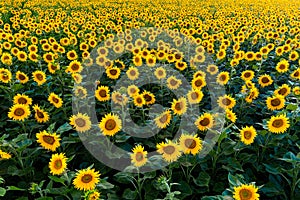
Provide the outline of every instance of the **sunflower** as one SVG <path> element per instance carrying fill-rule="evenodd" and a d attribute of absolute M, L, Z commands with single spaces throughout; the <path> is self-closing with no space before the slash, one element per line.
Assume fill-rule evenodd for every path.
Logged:
<path fill-rule="evenodd" d="M 170 76 L 167 80 L 167 86 L 168 88 L 173 90 L 178 89 L 178 88 L 182 83 L 183 82 L 179 79 L 178 79 L 174 76 Z"/>
<path fill-rule="evenodd" d="M 8 83 L 10 82 L 12 78 L 12 74 L 10 70 L 2 68 L 0 68 L 0 81 L 2 81 L 4 83 Z"/>
<path fill-rule="evenodd" d="M 11 54 L 10 54 L 6 52 L 4 52 L 1 57 L 1 61 L 4 65 L 8 65 L 8 66 L 12 65 L 12 58 Z"/>
<path fill-rule="evenodd" d="M 218 52 L 217 53 L 217 59 L 221 60 L 226 57 L 226 51 L 223 49 L 222 49 Z"/>
<path fill-rule="evenodd" d="M 296 95 L 300 95 L 300 87 L 298 86 L 297 86 L 293 88 L 293 93 Z"/>
<path fill-rule="evenodd" d="M 97 182 L 98 184 L 100 180 L 99 177 L 100 175 L 98 171 L 95 171 L 95 169 L 82 169 L 77 172 L 75 176 L 76 176 L 74 180 L 73 179 L 73 183 L 76 189 L 87 191 L 88 190 L 93 190 L 96 186 Z"/>
<path fill-rule="evenodd" d="M 278 64 L 277 62 L 276 69 L 279 73 L 283 73 L 287 72 L 289 68 L 289 64 L 287 60 L 284 60 L 280 61 Z"/>
<path fill-rule="evenodd" d="M 35 71 L 32 73 L 33 79 L 36 83 L 37 81 L 38 86 L 39 86 L 45 83 L 46 81 L 46 74 L 42 71 L 36 70 L 38 71 Z"/>
<path fill-rule="evenodd" d="M 178 144 L 171 141 L 166 142 L 168 143 L 162 142 L 156 145 L 157 151 L 158 153 L 162 154 L 162 157 L 168 162 L 173 162 L 177 160 L 181 155 L 181 149 L 179 145 Z"/>
<path fill-rule="evenodd" d="M 114 136 L 115 134 L 121 130 L 122 126 L 122 122 L 119 116 L 110 113 L 108 114 L 107 114 L 102 118 L 100 124 L 99 122 L 99 126 L 103 134 L 103 135 Z"/>
<path fill-rule="evenodd" d="M 196 54 L 194 57 L 194 62 L 198 62 L 201 63 L 205 62 L 205 61 L 206 58 L 204 54 Z M 226 56 L 226 53 L 227 52 L 223 52 L 225 55 L 223 56 Z"/>
<path fill-rule="evenodd" d="M 70 50 L 72 51 L 67 52 L 67 58 L 70 60 L 75 60 L 79 57 L 78 56 L 75 50 Z"/>
<path fill-rule="evenodd" d="M 55 151 L 60 145 L 60 136 L 55 133 L 50 134 L 44 130 L 36 134 L 37 142 L 44 148 L 48 150 Z"/>
<path fill-rule="evenodd" d="M 143 63 L 142 58 L 140 55 L 134 55 L 132 61 L 133 59 L 133 64 L 137 67 L 142 66 Z"/>
<path fill-rule="evenodd" d="M 45 53 L 43 56 L 43 58 L 46 63 L 50 63 L 54 61 L 54 59 L 55 55 L 52 53 Z"/>
<path fill-rule="evenodd" d="M 128 97 L 126 95 L 119 93 L 121 92 L 115 91 L 112 93 L 112 101 L 115 103 L 123 106 L 127 104 L 128 100 Z"/>
<path fill-rule="evenodd" d="M 255 53 L 251 51 L 246 53 L 245 54 L 245 59 L 248 61 L 253 61 L 255 58 Z"/>
<path fill-rule="evenodd" d="M 291 91 L 291 88 L 286 84 L 281 85 L 278 89 L 277 88 L 274 92 L 274 95 L 281 95 L 285 97 L 289 95 Z"/>
<path fill-rule="evenodd" d="M 16 74 L 16 79 L 20 81 L 20 83 L 24 84 L 28 82 L 29 79 L 27 75 L 24 73 L 20 71 L 17 71 Z"/>
<path fill-rule="evenodd" d="M 27 53 L 23 51 L 19 51 L 17 54 L 17 57 L 19 61 L 24 62 L 26 61 L 28 56 L 27 57 Z"/>
<path fill-rule="evenodd" d="M 35 52 L 30 52 L 29 55 L 29 59 L 34 62 L 38 62 L 38 58 L 39 58 L 38 54 L 34 53 Z"/>
<path fill-rule="evenodd" d="M 178 100 L 174 99 L 173 100 L 172 105 L 171 103 L 171 108 L 175 114 L 180 115 L 184 114 L 187 110 L 187 102 L 186 98 L 182 97 L 181 96 Z"/>
<path fill-rule="evenodd" d="M 16 104 L 14 105 L 10 108 L 8 113 L 8 117 L 14 120 L 19 120 L 24 121 L 24 119 L 26 119 L 30 116 L 30 112 L 31 113 L 28 105 L 20 104 Z"/>
<path fill-rule="evenodd" d="M 144 147 L 140 146 L 142 145 L 139 145 L 135 146 L 132 150 L 133 153 L 129 156 L 131 156 L 131 162 L 135 165 L 133 166 L 140 167 L 144 165 L 145 165 L 148 159 L 147 158 L 147 151 L 144 151 Z"/>
<path fill-rule="evenodd" d="M 154 73 L 154 74 L 156 77 L 156 78 L 160 80 L 166 77 L 166 70 L 162 67 L 158 67 L 158 69 L 157 67 Z"/>
<path fill-rule="evenodd" d="M 237 118 L 235 113 L 231 110 L 230 109 L 226 109 L 225 111 L 226 115 L 226 118 L 230 120 L 231 122 L 235 123 Z"/>
<path fill-rule="evenodd" d="M 80 62 L 76 60 L 73 60 L 68 66 L 66 70 L 66 72 L 75 73 L 80 73 L 83 69 L 83 68 Z"/>
<path fill-rule="evenodd" d="M 156 96 L 152 93 L 148 91 L 144 91 L 142 94 L 144 99 L 145 99 L 145 104 L 148 105 L 154 104 L 156 100 L 155 97 Z"/>
<path fill-rule="evenodd" d="M 134 96 L 133 99 L 134 105 L 138 107 L 141 107 L 146 104 L 146 102 L 143 95 L 142 94 L 138 94 Z"/>
<path fill-rule="evenodd" d="M 254 142 L 254 139 L 256 136 L 257 135 L 256 130 L 253 126 L 248 127 L 247 125 L 245 128 L 244 126 L 244 128 L 240 130 L 240 136 L 241 140 L 244 144 L 248 145 Z"/>
<path fill-rule="evenodd" d="M 100 200 L 100 193 L 96 190 L 89 190 L 86 198 L 84 199 L 89 200 Z"/>
<path fill-rule="evenodd" d="M 14 104 L 22 104 L 28 106 L 32 104 L 32 98 L 31 98 L 26 95 L 22 94 L 18 94 L 14 96 L 13 100 Z"/>
<path fill-rule="evenodd" d="M 265 75 L 261 75 L 258 80 L 258 83 L 262 86 L 260 87 L 265 87 L 271 85 L 273 82 L 273 80 L 270 75 L 264 74 Z"/>
<path fill-rule="evenodd" d="M 203 115 L 199 116 L 195 122 L 195 124 L 198 128 L 200 131 L 204 131 L 208 129 L 209 128 L 213 127 L 213 122 L 214 120 L 212 115 L 208 113 L 204 113 Z"/>
<path fill-rule="evenodd" d="M 156 63 L 156 57 L 150 54 L 150 56 L 149 54 L 146 58 L 145 57 L 146 61 L 147 66 L 152 67 L 154 67 Z"/>
<path fill-rule="evenodd" d="M 59 153 L 61 154 L 56 153 L 58 154 L 53 154 L 50 160 L 49 165 L 50 173 L 54 175 L 60 175 L 66 170 L 67 166 L 67 159 L 64 154 L 65 153 Z"/>
<path fill-rule="evenodd" d="M 11 154 L 8 153 L 1 150 L 0 151 L 0 161 L 2 159 L 6 159 L 6 160 L 11 158 L 12 157 Z"/>
<path fill-rule="evenodd" d="M 272 116 L 270 120 L 267 122 L 268 128 L 269 131 L 273 133 L 283 133 L 289 128 L 290 124 L 289 123 L 289 119 L 285 116 L 287 115 L 281 114 L 283 115 L 276 116 Z"/>
<path fill-rule="evenodd" d="M 131 85 L 127 87 L 127 92 L 130 97 L 133 97 L 139 93 L 140 89 L 135 85 Z"/>
<path fill-rule="evenodd" d="M 70 120 L 70 124 L 74 127 L 76 131 L 81 132 L 85 132 L 89 130 L 90 130 L 91 126 L 91 123 L 90 118 L 87 114 L 77 113 L 76 115 L 72 115 L 69 120 Z"/>
<path fill-rule="evenodd" d="M 234 98 L 233 98 L 228 95 L 223 95 L 225 96 L 220 96 L 218 99 L 218 104 L 221 108 L 226 109 L 231 109 L 235 106 L 236 102 Z"/>
<path fill-rule="evenodd" d="M 182 134 L 179 140 L 180 145 L 182 150 L 184 153 L 185 154 L 191 154 L 195 155 L 201 151 L 202 147 L 202 142 L 200 138 L 196 135 L 192 135 Z"/>
<path fill-rule="evenodd" d="M 290 76 L 292 78 L 300 80 L 300 68 L 298 68 L 292 72 Z"/>
<path fill-rule="evenodd" d="M 212 75 L 216 75 L 214 74 L 218 73 L 219 70 L 217 66 L 212 64 L 211 64 L 207 66 L 207 70 L 206 71 Z"/>
<path fill-rule="evenodd" d="M 233 198 L 236 200 L 259 200 L 260 195 L 257 193 L 258 189 L 253 185 L 248 185 L 244 184 L 236 187 L 234 187 Z"/>
<path fill-rule="evenodd" d="M 120 68 L 114 67 L 109 67 L 106 69 L 106 73 L 109 78 L 114 80 L 119 78 L 121 72 Z"/>
<path fill-rule="evenodd" d="M 188 101 L 191 104 L 195 104 L 199 103 L 202 99 L 204 95 L 203 92 L 197 89 L 192 89 L 194 90 L 189 91 L 187 95 Z"/>
<path fill-rule="evenodd" d="M 129 67 L 129 68 L 126 73 L 129 79 L 132 80 L 136 80 L 139 76 L 139 72 L 137 68 L 135 67 Z"/>
<path fill-rule="evenodd" d="M 267 106 L 269 110 L 278 110 L 282 109 L 285 105 L 285 101 L 284 96 L 280 95 L 276 95 L 272 97 L 268 97 L 266 101 Z"/>
<path fill-rule="evenodd" d="M 48 101 L 52 104 L 57 108 L 60 108 L 62 106 L 63 102 L 63 101 L 59 96 L 52 92 L 48 97 Z"/>
<path fill-rule="evenodd" d="M 253 79 L 254 77 L 254 71 L 250 70 L 245 70 L 247 71 L 243 71 L 241 77 L 244 81 L 249 81 Z"/>
<path fill-rule="evenodd" d="M 156 126 L 162 129 L 166 128 L 170 123 L 172 116 L 170 110 L 166 110 L 157 117 L 154 119 Z"/>
<path fill-rule="evenodd" d="M 100 86 L 95 92 L 95 96 L 100 102 L 107 101 L 110 99 L 110 92 L 109 87 L 105 86 Z"/>
<path fill-rule="evenodd" d="M 186 62 L 178 61 L 175 63 L 175 67 L 179 70 L 182 71 L 186 69 L 187 67 L 187 63 Z"/>
<path fill-rule="evenodd" d="M 54 74 L 56 71 L 60 69 L 60 68 L 59 64 L 49 63 L 48 62 L 48 66 L 47 64 L 49 72 L 52 74 Z"/>
<path fill-rule="evenodd" d="M 195 78 L 194 78 L 191 83 L 193 89 L 196 90 L 201 90 L 205 85 L 206 87 L 206 82 L 204 77 L 200 76 L 199 76 Z"/>
<path fill-rule="evenodd" d="M 259 91 L 256 87 L 252 87 L 254 88 L 251 88 L 249 94 L 248 95 L 245 99 L 246 102 L 250 103 L 259 96 Z"/>
<path fill-rule="evenodd" d="M 82 99 L 86 98 L 87 94 L 87 92 L 86 88 L 85 88 L 81 86 L 76 86 L 74 90 L 74 92 L 75 96 L 81 99 Z"/>
<path fill-rule="evenodd" d="M 296 61 L 299 57 L 299 53 L 296 51 L 292 51 L 289 55 L 289 60 L 294 61 Z"/>
<path fill-rule="evenodd" d="M 217 83 L 219 83 L 221 85 L 226 85 L 228 82 L 230 78 L 229 72 L 223 72 L 219 73 L 216 79 Z"/>
<path fill-rule="evenodd" d="M 206 75 L 206 73 L 204 71 L 200 70 L 196 71 L 193 75 L 193 79 L 195 79 L 199 77 L 201 77 L 205 79 Z"/>
<path fill-rule="evenodd" d="M 40 123 L 44 123 L 48 121 L 49 121 L 49 117 L 48 112 L 47 112 L 42 109 L 37 105 L 34 105 L 33 108 L 35 112 L 35 119 Z"/>

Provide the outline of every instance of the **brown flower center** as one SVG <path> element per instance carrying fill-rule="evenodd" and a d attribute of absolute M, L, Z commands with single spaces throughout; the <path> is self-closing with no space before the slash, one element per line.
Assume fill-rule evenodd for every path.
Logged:
<path fill-rule="evenodd" d="M 86 121 L 84 119 L 80 118 L 79 118 L 75 120 L 75 124 L 79 127 L 84 127 L 86 125 Z"/>
<path fill-rule="evenodd" d="M 250 131 L 245 131 L 244 134 L 244 138 L 248 140 L 251 138 L 252 134 Z"/>
<path fill-rule="evenodd" d="M 25 80 L 26 78 L 24 75 L 20 74 L 19 74 L 18 78 L 21 80 Z"/>
<path fill-rule="evenodd" d="M 227 98 L 223 98 L 225 99 L 222 99 L 222 104 L 226 106 L 229 106 L 231 104 L 231 100 Z"/>
<path fill-rule="evenodd" d="M 111 69 L 110 72 L 111 75 L 116 75 L 117 74 L 117 70 L 115 69 Z"/>
<path fill-rule="evenodd" d="M 281 119 L 277 119 L 273 121 L 272 126 L 276 128 L 279 128 L 283 126 L 283 120 Z"/>
<path fill-rule="evenodd" d="M 62 161 L 60 160 L 56 160 L 54 163 L 55 170 L 56 169 L 61 169 L 62 165 Z"/>
<path fill-rule="evenodd" d="M 164 124 L 166 122 L 167 122 L 168 117 L 167 114 L 165 114 L 159 118 L 159 121 Z"/>
<path fill-rule="evenodd" d="M 45 136 L 47 135 L 43 136 L 43 141 L 47 143 L 48 144 L 53 145 L 55 142 L 55 140 L 53 136 Z"/>
<path fill-rule="evenodd" d="M 86 175 L 82 176 L 81 181 L 84 183 L 88 183 L 92 181 L 93 177 L 89 174 L 84 174 Z"/>
<path fill-rule="evenodd" d="M 43 75 L 41 74 L 37 74 L 36 77 L 39 81 L 42 81 L 43 79 Z"/>
<path fill-rule="evenodd" d="M 277 98 L 271 100 L 271 105 L 274 106 L 279 106 L 281 103 L 281 101 Z"/>
<path fill-rule="evenodd" d="M 115 121 L 116 120 L 110 119 L 106 121 L 108 122 L 105 123 L 105 129 L 110 130 L 108 131 L 115 129 L 116 125 L 117 125 Z"/>
<path fill-rule="evenodd" d="M 207 118 L 205 118 L 201 120 L 200 123 L 201 126 L 208 126 L 210 122 L 211 121 Z"/>
<path fill-rule="evenodd" d="M 196 146 L 196 141 L 193 139 L 186 139 L 185 142 L 185 146 L 190 149 L 194 149 Z"/>
<path fill-rule="evenodd" d="M 169 145 L 165 147 L 164 146 L 163 150 L 165 153 L 170 155 L 174 153 L 175 151 L 175 147 L 170 145 Z"/>
<path fill-rule="evenodd" d="M 242 191 L 241 189 L 239 193 L 241 200 L 250 200 L 252 198 L 252 194 L 251 191 L 250 191 L 246 189 L 242 189 Z"/>
<path fill-rule="evenodd" d="M 27 99 L 23 97 L 22 97 L 18 99 L 18 103 L 21 104 L 26 104 L 27 103 Z"/>
<path fill-rule="evenodd" d="M 261 83 L 268 83 L 269 82 L 269 78 L 265 77 L 263 77 L 261 81 L 263 82 Z"/>
<path fill-rule="evenodd" d="M 20 108 L 18 108 L 14 111 L 14 115 L 19 116 L 21 116 L 25 114 L 25 113 L 24 109 Z"/>
<path fill-rule="evenodd" d="M 44 115 L 42 111 L 41 113 L 38 109 L 37 112 L 36 112 L 38 117 L 40 118 L 44 118 Z"/>
<path fill-rule="evenodd" d="M 137 162 L 138 160 L 138 162 L 143 160 L 144 158 L 144 157 L 143 153 L 140 152 L 136 153 L 136 157 L 135 155 Z"/>
<path fill-rule="evenodd" d="M 191 94 L 191 98 L 194 100 L 195 100 L 199 97 L 198 93 L 194 92 Z"/>
<path fill-rule="evenodd" d="M 278 91 L 279 94 L 284 96 L 287 92 L 287 89 L 285 88 L 283 88 Z"/>

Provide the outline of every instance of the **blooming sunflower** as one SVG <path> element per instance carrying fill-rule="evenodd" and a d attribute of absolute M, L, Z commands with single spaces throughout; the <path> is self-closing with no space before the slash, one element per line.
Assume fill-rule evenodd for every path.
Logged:
<path fill-rule="evenodd" d="M 28 105 L 20 104 L 16 104 L 12 106 L 9 111 L 8 116 L 10 118 L 14 120 L 18 120 L 23 121 L 29 117 L 31 112 L 30 111 L 29 107 Z"/>
<path fill-rule="evenodd" d="M 207 72 L 211 74 L 212 75 L 216 75 L 214 74 L 218 73 L 219 70 L 217 66 L 215 65 L 210 64 L 210 65 L 207 66 Z"/>
<path fill-rule="evenodd" d="M 59 64 L 52 63 L 48 63 L 48 65 L 47 66 L 50 73 L 53 74 L 58 70 L 60 69 L 60 68 Z"/>
<path fill-rule="evenodd" d="M 244 58 L 248 61 L 253 61 L 255 58 L 255 53 L 251 51 L 250 52 L 246 52 L 245 55 L 245 57 Z"/>
<path fill-rule="evenodd" d="M 143 95 L 142 94 L 138 94 L 134 96 L 133 99 L 134 105 L 138 107 L 141 107 L 146 104 L 146 102 Z"/>
<path fill-rule="evenodd" d="M 290 77 L 296 79 L 300 80 L 300 68 L 295 69 L 291 74 Z"/>
<path fill-rule="evenodd" d="M 285 97 L 289 95 L 291 91 L 291 88 L 286 84 L 281 85 L 278 89 L 277 88 L 274 92 L 274 95 L 281 95 Z"/>
<path fill-rule="evenodd" d="M 280 95 L 276 95 L 272 97 L 268 97 L 266 101 L 267 106 L 269 110 L 278 110 L 282 109 L 285 105 L 285 101 L 284 96 Z"/>
<path fill-rule="evenodd" d="M 137 68 L 135 67 L 129 67 L 129 68 L 126 72 L 127 75 L 130 80 L 136 80 L 139 76 L 139 72 Z"/>
<path fill-rule="evenodd" d="M 54 175 L 60 175 L 64 172 L 67 167 L 67 159 L 64 154 L 65 153 L 58 153 L 60 154 L 56 153 L 58 154 L 53 154 L 50 160 L 49 165 L 50 173 Z"/>
<path fill-rule="evenodd" d="M 96 186 L 97 182 L 98 184 L 100 180 L 99 177 L 100 175 L 98 171 L 95 171 L 95 169 L 82 169 L 77 172 L 76 175 L 75 179 L 73 181 L 73 185 L 74 185 L 76 189 L 87 191 L 88 190 L 93 190 Z"/>
<path fill-rule="evenodd" d="M 173 100 L 172 105 L 171 103 L 171 108 L 175 114 L 180 115 L 184 114 L 187 110 L 187 101 L 185 97 L 180 97 L 178 100 L 174 99 Z"/>
<path fill-rule="evenodd" d="M 168 162 L 172 162 L 177 160 L 181 155 L 181 150 L 179 145 L 178 144 L 171 141 L 166 142 L 168 143 L 162 142 L 156 145 L 157 151 L 158 153 L 162 154 L 162 157 Z"/>
<path fill-rule="evenodd" d="M 258 189 L 253 185 L 248 185 L 244 184 L 237 187 L 234 187 L 233 198 L 236 200 L 259 200 L 260 195 L 257 193 Z"/>
<path fill-rule="evenodd" d="M 205 85 L 206 87 L 206 82 L 204 77 L 200 76 L 199 76 L 195 78 L 194 78 L 191 83 L 192 87 L 192 88 L 196 90 L 196 89 L 201 90 Z"/>
<path fill-rule="evenodd" d="M 52 92 L 48 97 L 48 101 L 52 104 L 57 108 L 60 108 L 62 106 L 63 102 L 63 101 L 59 96 Z"/>
<path fill-rule="evenodd" d="M 40 123 L 44 123 L 48 121 L 49 120 L 49 116 L 48 112 L 47 112 L 42 109 L 37 105 L 34 105 L 33 108 L 35 112 L 35 119 Z"/>
<path fill-rule="evenodd" d="M 89 190 L 87 195 L 86 200 L 100 200 L 100 193 L 96 190 Z"/>
<path fill-rule="evenodd" d="M 225 111 L 226 115 L 226 119 L 227 117 L 231 122 L 235 123 L 237 118 L 235 113 L 231 110 L 230 109 L 226 109 Z"/>
<path fill-rule="evenodd" d="M 32 98 L 31 98 L 26 95 L 22 94 L 18 94 L 14 96 L 13 100 L 14 104 L 21 104 L 26 105 L 28 106 L 32 104 Z"/>
<path fill-rule="evenodd" d="M 0 81 L 2 81 L 4 83 L 8 83 L 10 82 L 12 78 L 12 74 L 10 70 L 2 68 L 0 68 Z"/>
<path fill-rule="evenodd" d="M 244 126 L 244 128 L 240 130 L 240 136 L 241 140 L 244 144 L 248 145 L 254 142 L 254 139 L 256 136 L 257 135 L 256 130 L 253 126 L 248 127 L 247 125 L 245 128 Z"/>
<path fill-rule="evenodd" d="M 225 96 L 220 96 L 218 99 L 218 104 L 221 108 L 226 109 L 232 109 L 236 104 L 236 102 L 234 98 L 233 98 L 228 95 L 223 95 Z"/>
<path fill-rule="evenodd" d="M 265 87 L 271 85 L 273 82 L 272 77 L 270 75 L 264 74 L 265 75 L 261 75 L 258 80 L 258 84 L 259 83 L 261 87 Z"/>
<path fill-rule="evenodd" d="M 281 60 L 278 64 L 277 62 L 276 69 L 279 73 L 283 73 L 287 72 L 289 68 L 289 64 L 287 60 L 283 59 L 285 60 Z"/>
<path fill-rule="evenodd" d="M 297 86 L 293 88 L 293 93 L 296 95 L 300 95 L 300 87 L 298 86 Z"/>
<path fill-rule="evenodd" d="M 142 66 L 143 63 L 142 58 L 140 55 L 137 55 L 133 56 L 133 64 L 137 67 Z"/>
<path fill-rule="evenodd" d="M 182 151 L 186 154 L 191 154 L 195 155 L 201 151 L 202 147 L 202 142 L 200 138 L 195 135 L 182 134 L 179 141 Z"/>
<path fill-rule="evenodd" d="M 66 72 L 75 73 L 80 73 L 83 69 L 83 68 L 80 62 L 76 60 L 73 60 L 68 66 L 66 70 Z"/>
<path fill-rule="evenodd" d="M 268 124 L 268 129 L 270 132 L 280 134 L 278 133 L 283 133 L 288 129 L 290 125 L 289 122 L 289 118 L 285 117 L 287 116 L 283 114 L 282 115 L 276 116 L 272 116 L 270 120 L 268 121 L 267 126 Z"/>
<path fill-rule="evenodd" d="M 259 96 L 259 91 L 256 87 L 252 87 L 254 88 L 251 88 L 249 94 L 248 95 L 245 99 L 246 102 L 250 103 Z"/>
<path fill-rule="evenodd" d="M 70 50 L 72 51 L 67 52 L 67 58 L 70 60 L 75 60 L 79 57 L 78 56 L 75 50 Z"/>
<path fill-rule="evenodd" d="M 220 72 L 217 77 L 216 80 L 218 84 L 222 85 L 226 85 L 228 82 L 230 78 L 229 72 Z"/>
<path fill-rule="evenodd" d="M 139 145 L 135 146 L 132 150 L 133 153 L 129 156 L 131 156 L 131 162 L 135 165 L 133 166 L 140 167 L 144 165 L 145 165 L 148 159 L 147 158 L 147 151 L 144 151 L 144 147 L 140 146 L 142 145 Z"/>
<path fill-rule="evenodd" d="M 122 122 L 119 116 L 110 113 L 108 114 L 107 114 L 102 118 L 100 124 L 99 122 L 99 126 L 103 134 L 107 136 L 113 136 L 122 129 Z"/>
<path fill-rule="evenodd" d="M 112 93 L 112 101 L 115 103 L 123 106 L 127 104 L 128 100 L 128 97 L 126 95 L 119 93 L 121 92 L 115 91 Z"/>
<path fill-rule="evenodd" d="M 167 80 L 167 86 L 169 89 L 174 90 L 178 88 L 182 83 L 183 82 L 179 79 L 178 79 L 174 76 L 170 76 Z"/>
<path fill-rule="evenodd" d="M 135 85 L 131 85 L 127 87 L 127 92 L 130 97 L 133 97 L 139 93 L 140 89 Z"/>
<path fill-rule="evenodd" d="M 20 81 L 20 83 L 24 84 L 28 82 L 29 79 L 27 75 L 24 73 L 20 71 L 17 71 L 16 74 L 16 79 Z"/>
<path fill-rule="evenodd" d="M 148 91 L 144 91 L 142 94 L 145 101 L 145 104 L 148 105 L 154 104 L 156 100 L 155 97 L 156 96 L 152 93 Z"/>
<path fill-rule="evenodd" d="M 170 123 L 172 115 L 171 114 L 170 110 L 166 110 L 157 117 L 154 119 L 156 126 L 162 129 L 166 128 Z"/>
<path fill-rule="evenodd" d="M 107 101 L 110 99 L 110 92 L 109 87 L 105 86 L 100 86 L 95 92 L 95 96 L 100 102 Z"/>
<path fill-rule="evenodd" d="M 71 116 L 69 120 L 70 120 L 70 124 L 74 127 L 76 131 L 80 132 L 84 132 L 89 130 L 91 128 L 91 124 L 90 117 L 86 114 L 79 113 L 75 115 L 73 115 Z"/>
<path fill-rule="evenodd" d="M 245 70 L 247 71 L 243 71 L 241 75 L 241 78 L 245 81 L 249 81 L 253 79 L 254 77 L 254 71 L 250 70 Z"/>
<path fill-rule="evenodd" d="M 106 69 L 106 73 L 109 78 L 114 80 L 119 78 L 121 72 L 120 68 L 114 67 L 109 67 Z"/>
<path fill-rule="evenodd" d="M 87 92 L 86 88 L 85 88 L 81 86 L 76 86 L 74 90 L 74 92 L 75 96 L 81 99 L 82 99 L 86 98 L 87 94 Z"/>
<path fill-rule="evenodd" d="M 38 86 L 39 86 L 45 83 L 46 81 L 46 74 L 42 71 L 36 70 L 38 71 L 35 71 L 31 74 L 33 75 L 33 79 L 36 83 L 37 81 Z"/>
<path fill-rule="evenodd" d="M 159 80 L 165 78 L 167 75 L 166 71 L 163 67 L 159 67 L 155 69 L 154 73 L 155 77 Z"/>
<path fill-rule="evenodd" d="M 203 115 L 199 116 L 195 122 L 195 124 L 198 128 L 200 131 L 204 131 L 208 129 L 209 128 L 213 127 L 213 117 L 212 115 L 208 113 L 204 113 Z"/>
<path fill-rule="evenodd" d="M 199 103 L 202 99 L 204 95 L 202 91 L 195 89 L 197 90 L 193 90 L 189 91 L 187 95 L 188 101 L 191 104 L 195 104 Z"/>
<path fill-rule="evenodd" d="M 55 151 L 60 145 L 60 136 L 55 133 L 51 134 L 47 132 L 45 130 L 36 134 L 37 142 L 44 148 L 48 150 Z"/>

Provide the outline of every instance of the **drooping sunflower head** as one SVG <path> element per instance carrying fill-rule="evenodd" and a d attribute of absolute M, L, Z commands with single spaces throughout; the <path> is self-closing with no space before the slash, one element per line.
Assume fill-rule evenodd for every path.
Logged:
<path fill-rule="evenodd" d="M 40 123 L 44 123 L 48 121 L 49 120 L 49 116 L 48 112 L 47 112 L 42 109 L 37 105 L 34 105 L 33 108 L 35 112 L 35 119 Z"/>
<path fill-rule="evenodd" d="M 44 148 L 51 151 L 56 151 L 56 150 L 60 145 L 60 136 L 55 133 L 51 134 L 45 131 L 42 131 L 36 134 L 37 142 Z"/>
<path fill-rule="evenodd" d="M 201 151 L 202 147 L 202 142 L 200 138 L 195 135 L 182 134 L 179 141 L 182 151 L 186 154 L 191 154 L 195 155 Z"/>
<path fill-rule="evenodd" d="M 230 120 L 231 122 L 235 123 L 237 118 L 236 114 L 231 110 L 230 109 L 226 109 L 225 111 L 226 115 L 226 118 Z"/>
<path fill-rule="evenodd" d="M 100 175 L 98 171 L 95 171 L 95 169 L 82 169 L 82 170 L 77 171 L 75 179 L 73 180 L 73 184 L 76 189 L 87 191 L 88 190 L 93 190 L 96 186 L 97 183 L 99 183 L 100 179 L 99 177 Z"/>

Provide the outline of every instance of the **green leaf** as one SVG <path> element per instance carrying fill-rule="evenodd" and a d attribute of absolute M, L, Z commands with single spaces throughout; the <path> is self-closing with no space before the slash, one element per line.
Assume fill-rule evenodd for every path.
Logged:
<path fill-rule="evenodd" d="M 243 180 L 243 176 L 242 175 L 238 175 L 234 176 L 230 173 L 228 175 L 228 180 L 229 182 L 231 187 L 236 187 L 242 185 L 241 179 L 242 180 Z"/>
<path fill-rule="evenodd" d="M 272 166 L 267 164 L 262 164 L 266 167 L 266 171 L 272 174 L 276 175 L 281 173 L 278 169 Z"/>
<path fill-rule="evenodd" d="M 132 175 L 124 172 L 119 172 L 114 175 L 115 179 L 117 182 L 126 184 L 131 183 L 132 179 L 132 177 L 131 179 Z"/>
<path fill-rule="evenodd" d="M 54 176 L 48 176 L 49 178 L 55 182 L 62 183 L 64 185 L 66 184 L 64 182 L 66 181 L 64 179 Z"/>
<path fill-rule="evenodd" d="M 66 123 L 59 127 L 56 131 L 56 133 L 60 134 L 68 131 L 72 129 L 72 126 L 70 124 L 66 122 Z"/>
<path fill-rule="evenodd" d="M 53 198 L 51 197 L 40 197 L 35 200 L 53 200 Z"/>
<path fill-rule="evenodd" d="M 210 178 L 209 174 L 205 172 L 200 172 L 197 178 L 195 179 L 194 180 L 195 184 L 198 186 L 204 186 L 208 187 L 209 186 Z"/>
<path fill-rule="evenodd" d="M 4 197 L 3 196 L 7 193 L 6 192 L 5 188 L 0 187 L 0 196 Z"/>
<path fill-rule="evenodd" d="M 126 189 L 125 190 L 122 196 L 124 199 L 136 199 L 137 193 L 137 191 L 133 191 L 128 188 Z"/>
<path fill-rule="evenodd" d="M 7 186 L 7 190 L 12 191 L 24 191 L 26 190 L 15 186 Z"/>
<path fill-rule="evenodd" d="M 289 110 L 293 111 L 297 110 L 298 106 L 297 104 L 293 104 L 291 103 L 287 105 L 286 109 Z"/>
<path fill-rule="evenodd" d="M 114 185 L 110 183 L 103 179 L 101 179 L 99 184 L 97 184 L 97 186 L 104 190 L 110 189 L 114 188 Z"/>

